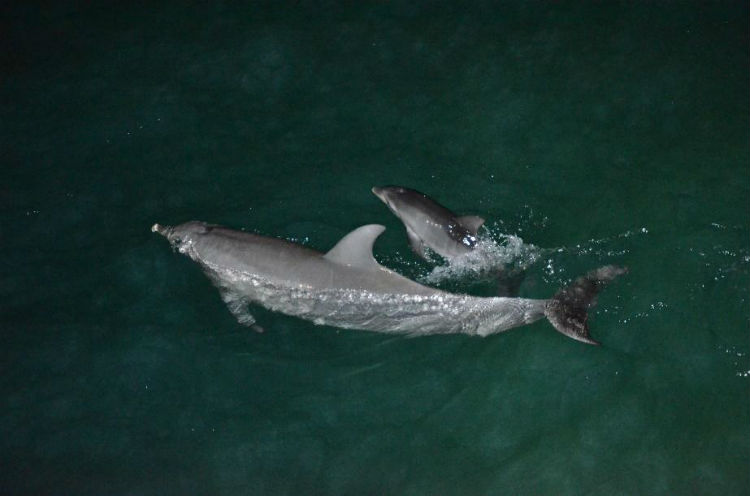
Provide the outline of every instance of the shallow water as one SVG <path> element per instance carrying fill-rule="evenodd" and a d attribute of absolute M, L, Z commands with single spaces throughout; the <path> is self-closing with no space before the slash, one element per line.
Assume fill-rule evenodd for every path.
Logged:
<path fill-rule="evenodd" d="M 1 252 L 0 490 L 4 494 L 747 494 L 750 490 L 749 320 L 750 231 L 748 145 L 748 8 L 740 2 L 665 6 L 472 3 L 472 7 L 360 4 L 350 7 L 296 2 L 281 6 L 82 6 L 71 3 L 7 7 L 1 79 L 0 136 L 3 162 Z M 260 335 L 238 325 L 200 269 L 149 231 L 154 222 L 172 224 L 197 219 L 290 239 L 323 251 L 361 224 L 380 223 L 388 227 L 374 247 L 378 261 L 414 279 L 475 295 L 494 295 L 496 282 L 467 266 L 437 269 L 411 254 L 402 226 L 369 189 L 386 183 L 418 188 L 458 213 L 486 217 L 485 238 L 510 248 L 497 255 L 527 268 L 520 290 L 523 297 L 544 298 L 593 267 L 624 264 L 631 272 L 607 288 L 590 318 L 592 334 L 603 346 L 588 346 L 563 337 L 544 321 L 485 339 L 464 336 L 400 337 L 326 327 L 256 309 L 253 313 L 266 332 Z"/>

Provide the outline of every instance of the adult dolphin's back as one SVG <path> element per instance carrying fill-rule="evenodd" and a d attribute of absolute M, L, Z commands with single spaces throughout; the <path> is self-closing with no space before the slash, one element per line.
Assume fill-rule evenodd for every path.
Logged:
<path fill-rule="evenodd" d="M 219 289 L 230 310 L 242 324 L 255 324 L 247 309 L 247 303 L 257 303 L 267 308 L 322 324 L 355 329 L 416 334 L 461 333 L 484 336 L 533 322 L 545 316 L 558 331 L 580 341 L 596 344 L 589 334 L 586 311 L 604 285 L 626 270 L 609 266 L 593 271 L 549 300 L 514 298 L 483 298 L 445 292 L 418 284 L 378 264 L 372 255 L 372 245 L 384 228 L 378 225 L 363 226 L 349 233 L 325 254 L 287 241 L 233 230 L 200 222 L 189 222 L 172 228 L 154 224 L 152 231 L 162 234 L 175 247 L 198 263 Z"/>

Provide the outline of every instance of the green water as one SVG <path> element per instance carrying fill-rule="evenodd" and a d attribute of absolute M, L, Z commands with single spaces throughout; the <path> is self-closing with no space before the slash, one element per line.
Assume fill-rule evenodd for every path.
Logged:
<path fill-rule="evenodd" d="M 215 1 L 188 8 L 160 1 L 129 6 L 63 2 L 3 7 L 0 89 L 0 206 L 0 492 L 4 494 L 162 495 L 167 494 L 748 494 L 750 490 L 750 357 L 749 62 L 748 7 L 744 2 L 646 4 L 432 3 L 417 7 L 408 2 L 366 4 L 277 2 L 239 7 Z M 412 278 L 424 278 L 432 268 L 409 252 L 402 226 L 369 190 L 385 183 L 421 189 L 457 212 L 484 215 L 492 238 L 514 233 L 545 255 L 529 269 L 520 295 L 543 299 L 584 271 L 613 262 L 631 270 L 604 292 L 590 318 L 592 335 L 604 344 L 594 348 L 563 337 L 544 321 L 485 339 L 460 336 L 410 338 L 322 327 L 262 310 L 253 311 L 266 332 L 259 335 L 238 325 L 200 269 L 148 230 L 154 222 L 172 224 L 197 219 L 301 241 L 323 251 L 361 223 L 383 223 L 388 229 L 374 246 L 377 259 Z M 461 278 L 444 283 L 452 289 L 491 295 L 492 284 Z"/>

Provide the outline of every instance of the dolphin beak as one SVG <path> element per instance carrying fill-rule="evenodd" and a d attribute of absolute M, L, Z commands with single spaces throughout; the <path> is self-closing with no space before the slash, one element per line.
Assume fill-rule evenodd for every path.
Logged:
<path fill-rule="evenodd" d="M 381 201 L 385 202 L 385 199 L 383 193 L 383 188 L 379 187 L 373 187 L 371 190 L 374 195 L 378 197 Z"/>
<path fill-rule="evenodd" d="M 170 235 L 171 236 L 173 229 L 174 228 L 167 226 L 163 226 L 157 223 L 151 227 L 151 231 L 154 232 L 158 233 L 165 237 L 166 239 L 171 241 Z"/>

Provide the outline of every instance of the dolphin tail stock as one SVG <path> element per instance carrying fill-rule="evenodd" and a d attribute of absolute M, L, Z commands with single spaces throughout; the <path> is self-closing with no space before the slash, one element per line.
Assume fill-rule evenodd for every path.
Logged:
<path fill-rule="evenodd" d="M 588 344 L 599 345 L 599 343 L 590 336 L 589 331 L 587 310 L 595 305 L 598 293 L 610 282 L 617 277 L 628 272 L 627 268 L 609 265 L 591 271 L 576 280 L 570 285 L 558 291 L 548 302 L 545 308 L 545 316 L 557 331 L 571 338 Z"/>

